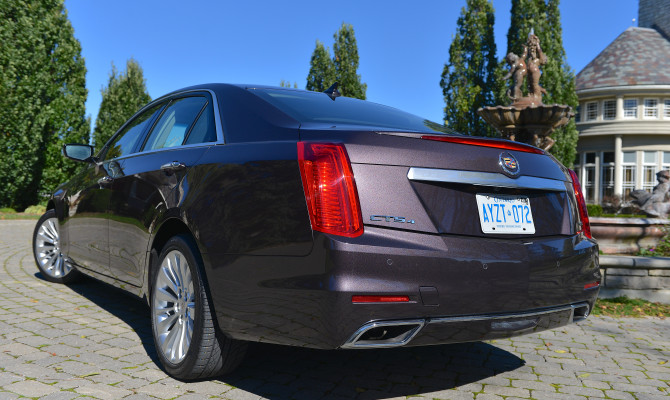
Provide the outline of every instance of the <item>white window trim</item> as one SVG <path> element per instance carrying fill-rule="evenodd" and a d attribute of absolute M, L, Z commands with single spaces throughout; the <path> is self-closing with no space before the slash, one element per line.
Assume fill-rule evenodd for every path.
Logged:
<path fill-rule="evenodd" d="M 660 103 L 658 98 L 644 98 L 643 103 L 642 102 L 643 108 L 642 113 L 643 119 L 659 119 L 660 114 L 659 109 L 659 103 Z M 656 115 L 654 116 L 647 116 L 647 109 L 651 109 L 655 110 Z M 652 108 L 651 107 L 647 107 L 647 101 L 654 101 L 656 102 L 656 106 Z"/>
<path fill-rule="evenodd" d="M 597 101 L 591 101 L 593 102 L 588 102 L 584 105 L 586 105 L 585 119 L 587 122 L 596 121 L 598 120 L 598 109 L 599 109 Z M 590 118 L 589 106 L 592 106 L 590 105 L 595 105 L 595 110 L 594 117 Z"/>
<path fill-rule="evenodd" d="M 602 103 L 602 120 L 610 121 L 616 119 L 616 99 L 610 100 L 612 99 L 608 100 L 604 100 Z M 608 103 L 608 102 L 613 104 L 613 105 L 612 109 L 613 113 L 611 118 L 606 118 L 606 103 Z"/>
<path fill-rule="evenodd" d="M 659 112 L 660 117 L 664 119 L 670 119 L 670 98 L 665 98 L 661 104 L 663 104 L 663 112 Z"/>
<path fill-rule="evenodd" d="M 625 119 L 637 119 L 639 115 L 639 102 L 637 98 L 632 98 L 634 99 L 628 98 L 629 99 L 623 98 L 624 102 L 623 104 L 624 108 L 623 117 Z M 627 109 L 626 108 L 626 102 L 629 101 L 634 101 L 635 103 L 635 108 L 634 106 L 635 114 L 637 115 L 631 116 L 627 116 L 626 113 Z"/>

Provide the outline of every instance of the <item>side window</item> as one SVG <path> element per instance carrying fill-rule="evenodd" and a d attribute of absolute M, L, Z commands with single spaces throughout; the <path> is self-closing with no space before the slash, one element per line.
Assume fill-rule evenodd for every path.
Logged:
<path fill-rule="evenodd" d="M 142 136 L 142 134 L 154 118 L 160 111 L 165 104 L 163 103 L 154 106 L 139 115 L 118 134 L 107 147 L 105 153 L 102 157 L 103 160 L 107 160 L 123 156 L 132 153 Z"/>
<path fill-rule="evenodd" d="M 213 116 L 212 106 L 210 102 L 201 114 L 193 127 L 187 137 L 185 144 L 192 144 L 212 142 L 217 140 L 215 124 Z"/>
<path fill-rule="evenodd" d="M 186 136 L 197 117 L 207 103 L 206 97 L 186 97 L 172 101 L 159 120 L 148 138 L 143 150 L 145 151 L 178 146 L 182 145 Z"/>

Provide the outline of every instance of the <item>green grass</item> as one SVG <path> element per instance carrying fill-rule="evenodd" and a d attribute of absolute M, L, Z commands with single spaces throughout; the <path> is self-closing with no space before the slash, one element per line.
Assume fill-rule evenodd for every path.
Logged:
<path fill-rule="evenodd" d="M 0 212 L 0 220 L 36 220 L 40 218 L 41 214 L 37 214 L 17 213 L 6 213 Z"/>
<path fill-rule="evenodd" d="M 663 318 L 670 316 L 670 305 L 659 303 L 653 303 L 645 300 L 635 299 L 631 299 L 625 296 L 608 299 L 598 299 L 594 307 L 593 315 L 598 316 L 625 317 L 642 317 L 651 316 Z"/>

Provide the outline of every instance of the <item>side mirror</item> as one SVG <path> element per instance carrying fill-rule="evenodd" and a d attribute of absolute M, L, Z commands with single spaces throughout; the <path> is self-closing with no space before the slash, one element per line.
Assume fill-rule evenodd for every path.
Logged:
<path fill-rule="evenodd" d="M 63 147 L 63 155 L 66 157 L 77 161 L 92 162 L 93 160 L 92 158 L 94 150 L 93 146 L 89 145 L 81 144 L 65 144 Z"/>

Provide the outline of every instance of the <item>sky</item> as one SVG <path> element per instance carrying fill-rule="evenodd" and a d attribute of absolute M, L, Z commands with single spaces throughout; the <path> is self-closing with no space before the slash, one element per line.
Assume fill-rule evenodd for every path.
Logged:
<path fill-rule="evenodd" d="M 279 1 L 273 0 L 216 1 L 192 0 L 118 0 L 113 1 L 66 0 L 65 5 L 86 62 L 88 95 L 86 109 L 94 124 L 101 100 L 100 90 L 107 85 L 113 62 L 119 70 L 124 70 L 128 58 L 136 59 L 143 69 L 149 94 L 153 99 L 180 88 L 196 84 L 214 82 L 272 85 L 278 86 L 283 79 L 304 89 L 311 55 L 318 39 L 332 50 L 333 36 L 343 22 L 353 24 L 360 58 L 359 73 L 367 86 L 367 100 L 395 107 L 437 122 L 443 122 L 444 99 L 439 83 L 464 0 L 340 0 L 333 2 L 314 0 Z M 638 0 L 562 0 L 560 7 L 564 46 L 568 63 L 576 74 L 627 28 L 637 25 Z M 498 58 L 502 59 L 506 50 L 506 37 L 510 22 L 511 0 L 491 0 L 495 10 L 495 34 Z"/>

